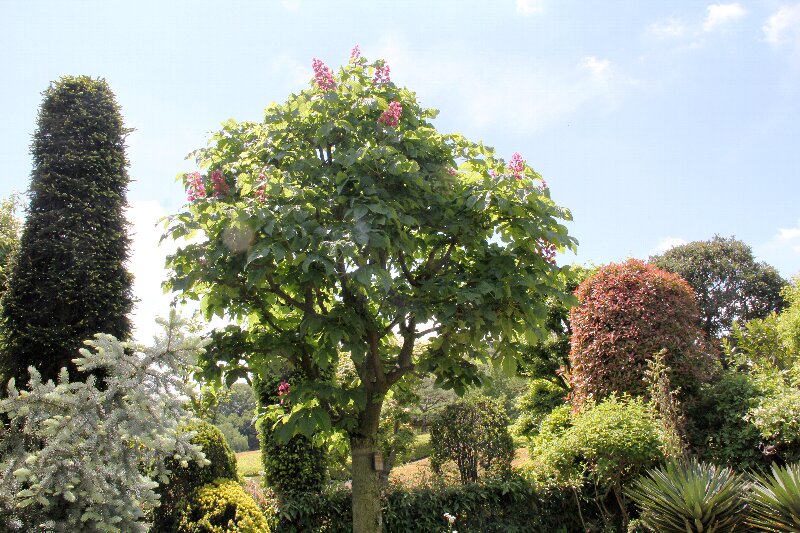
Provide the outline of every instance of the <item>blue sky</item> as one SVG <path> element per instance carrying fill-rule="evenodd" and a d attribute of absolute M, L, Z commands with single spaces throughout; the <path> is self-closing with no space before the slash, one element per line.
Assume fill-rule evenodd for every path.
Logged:
<path fill-rule="evenodd" d="M 414 89 L 424 104 L 441 110 L 436 126 L 487 142 L 506 158 L 517 150 L 546 178 L 556 201 L 572 210 L 575 219 L 569 230 L 580 241 L 578 257 L 566 256 L 563 261 L 603 263 L 633 257 L 646 257 L 672 243 L 734 235 L 752 246 L 758 258 L 776 266 L 786 278 L 800 271 L 800 1 L 667 2 L 538 0 L 357 2 L 296 0 L 203 2 L 0 0 L 0 160 L 3 164 L 0 198 L 27 188 L 31 165 L 28 148 L 42 94 L 49 82 L 67 73 L 106 77 L 116 94 L 128 126 L 137 129 L 129 138 L 131 219 L 135 233 L 131 267 L 137 277 L 139 338 L 148 337 L 150 318 L 167 304 L 158 287 L 163 275 L 155 219 L 178 210 L 186 196 L 174 176 L 193 167 L 185 155 L 202 145 L 223 119 L 258 120 L 265 106 L 303 88 L 312 75 L 311 59 L 318 56 L 334 68 L 345 62 L 356 42 L 369 59 L 384 57 L 392 67 L 392 81 Z"/>

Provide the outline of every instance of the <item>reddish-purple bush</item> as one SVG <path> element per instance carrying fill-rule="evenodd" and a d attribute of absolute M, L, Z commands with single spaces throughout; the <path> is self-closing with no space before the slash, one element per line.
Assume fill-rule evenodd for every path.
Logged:
<path fill-rule="evenodd" d="M 672 369 L 672 384 L 685 390 L 692 390 L 701 380 L 706 379 L 712 367 L 713 356 L 699 327 L 699 312 L 694 293 L 689 285 L 677 275 L 661 270 L 640 260 L 632 259 L 620 264 L 611 264 L 602 268 L 593 276 L 584 281 L 575 292 L 580 304 L 570 312 L 572 330 L 570 359 L 571 365 L 570 380 L 573 388 L 572 403 L 579 408 L 590 396 L 598 400 L 614 391 L 641 395 L 646 393 L 646 384 L 643 380 L 648 361 L 660 350 L 667 349 L 665 364 Z"/>

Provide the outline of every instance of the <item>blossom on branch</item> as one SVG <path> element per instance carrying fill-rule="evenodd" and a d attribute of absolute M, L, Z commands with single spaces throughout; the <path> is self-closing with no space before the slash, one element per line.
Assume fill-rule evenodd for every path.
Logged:
<path fill-rule="evenodd" d="M 390 83 L 390 68 L 388 64 L 384 63 L 377 67 L 375 73 L 373 80 L 373 83 L 377 85 L 386 84 Z"/>
<path fill-rule="evenodd" d="M 337 86 L 333 75 L 330 69 L 325 64 L 323 61 L 317 58 L 313 58 L 312 65 L 315 75 L 315 80 L 317 85 L 323 92 L 327 92 L 335 90 Z"/>
<path fill-rule="evenodd" d="M 214 170 L 211 175 L 212 184 L 215 196 L 220 197 L 225 195 L 229 193 L 230 188 L 223 175 L 221 170 Z"/>
<path fill-rule="evenodd" d="M 399 120 L 402 113 L 402 105 L 398 102 L 394 101 L 389 104 L 389 108 L 381 114 L 377 122 L 391 127 L 395 127 L 399 124 Z"/>
<path fill-rule="evenodd" d="M 205 198 L 206 194 L 205 187 L 203 183 L 202 177 L 199 172 L 193 172 L 186 175 L 187 191 L 187 198 L 189 201 L 193 201 Z"/>
<path fill-rule="evenodd" d="M 512 155 L 511 159 L 507 165 L 507 169 L 514 175 L 517 180 L 522 179 L 524 172 L 524 167 L 525 163 L 520 153 L 516 152 Z"/>

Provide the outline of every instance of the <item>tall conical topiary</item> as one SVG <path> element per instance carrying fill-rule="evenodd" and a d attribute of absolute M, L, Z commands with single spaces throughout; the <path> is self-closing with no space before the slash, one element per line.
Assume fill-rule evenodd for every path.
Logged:
<path fill-rule="evenodd" d="M 0 357 L 1 377 L 27 381 L 27 366 L 36 366 L 44 379 L 57 377 L 60 368 L 66 366 L 74 373 L 71 361 L 84 341 L 100 331 L 124 339 L 130 336 L 131 325 L 127 316 L 132 307 L 131 285 L 133 277 L 125 269 L 129 243 L 124 216 L 126 186 L 129 181 L 124 141 L 127 134 L 116 99 L 105 80 L 81 76 L 60 78 L 45 91 L 31 150 L 34 164 L 30 189 L 30 204 L 20 243 L 20 249 L 2 305 L 2 319 L 5 335 Z"/>

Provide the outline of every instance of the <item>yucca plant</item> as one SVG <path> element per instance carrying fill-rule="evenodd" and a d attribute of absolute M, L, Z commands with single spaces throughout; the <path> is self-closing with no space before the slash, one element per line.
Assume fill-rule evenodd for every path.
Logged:
<path fill-rule="evenodd" d="M 754 475 L 755 481 L 752 485 L 749 500 L 752 511 L 747 523 L 762 531 L 773 532 L 800 532 L 800 463 L 794 463 L 785 467 L 773 466 L 771 475 Z"/>
<path fill-rule="evenodd" d="M 745 497 L 745 479 L 730 469 L 690 459 L 686 461 L 676 461 L 649 471 L 635 481 L 626 493 L 641 511 L 641 521 L 650 528 L 660 533 L 730 533 L 748 530 L 744 523 L 748 506 Z"/>

